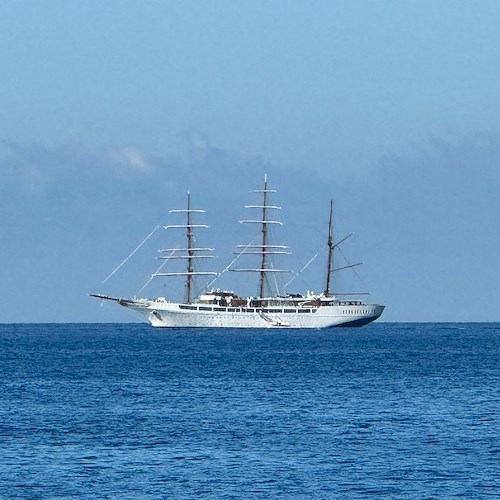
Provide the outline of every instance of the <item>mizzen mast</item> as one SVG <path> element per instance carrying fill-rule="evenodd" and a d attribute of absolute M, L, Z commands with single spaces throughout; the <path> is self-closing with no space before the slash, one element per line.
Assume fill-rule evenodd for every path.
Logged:
<path fill-rule="evenodd" d="M 327 297 L 331 296 L 331 280 L 333 269 L 333 255 L 335 246 L 334 242 L 333 229 L 333 200 L 331 200 L 330 203 L 329 229 L 328 238 L 328 255 L 327 270 L 326 283 L 325 296 Z"/>

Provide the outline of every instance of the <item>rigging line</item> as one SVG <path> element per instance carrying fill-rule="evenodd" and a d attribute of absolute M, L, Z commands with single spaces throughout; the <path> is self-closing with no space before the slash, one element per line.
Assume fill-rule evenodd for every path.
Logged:
<path fill-rule="evenodd" d="M 274 282 L 275 282 L 276 291 L 276 295 L 280 296 L 280 292 L 277 279 L 277 274 L 275 273 L 273 273 Z M 272 262 L 271 263 L 271 267 L 273 267 Z"/>
<path fill-rule="evenodd" d="M 362 284 L 364 286 L 366 286 L 366 284 L 359 275 L 356 271 L 354 267 L 353 266 L 352 270 L 355 275 Z M 337 249 L 343 257 L 348 264 L 349 265 L 351 264 L 345 255 L 341 250 L 342 249 L 338 248 Z"/>
<path fill-rule="evenodd" d="M 107 277 L 102 281 L 101 286 L 109 280 L 126 262 L 134 255 L 151 236 L 160 228 L 161 224 L 158 224 L 153 230 L 133 251 L 126 259 L 121 262 L 117 268 Z"/>
<path fill-rule="evenodd" d="M 243 253 L 239 253 L 225 269 L 212 279 L 212 281 L 206 285 L 203 289 L 203 290 L 207 290 L 215 281 L 231 267 L 242 254 Z M 247 249 L 254 241 L 253 239 L 243 250 L 243 251 Z"/>
<path fill-rule="evenodd" d="M 319 254 L 319 252 L 317 252 L 306 264 L 303 268 L 299 271 L 284 285 L 284 289 L 302 273 L 316 258 Z"/>
<path fill-rule="evenodd" d="M 277 277 L 276 273 L 272 273 L 272 278 L 274 281 L 275 289 L 275 293 L 278 297 L 280 294 L 280 292 L 278 284 Z M 269 280 L 266 275 L 265 279 L 270 290 L 271 286 L 271 283 L 268 282 L 271 280 Z M 270 269 L 274 269 L 274 266 L 272 261 L 269 262 Z M 272 293 L 272 290 L 269 291 Z"/>
<path fill-rule="evenodd" d="M 169 256 L 165 259 L 156 271 L 157 272 L 153 273 L 142 287 L 137 293 L 138 296 L 144 289 L 152 280 L 159 271 L 165 266 L 168 261 L 174 254 L 179 245 L 177 245 L 176 249 L 172 250 L 172 251 Z"/>
<path fill-rule="evenodd" d="M 334 244 L 334 248 L 338 248 L 342 243 L 352 236 L 353 236 L 354 233 L 352 233 L 345 237 L 341 240 Z"/>

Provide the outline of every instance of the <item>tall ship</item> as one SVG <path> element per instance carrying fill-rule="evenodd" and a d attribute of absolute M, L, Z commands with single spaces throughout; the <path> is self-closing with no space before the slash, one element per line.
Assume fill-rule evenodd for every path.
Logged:
<path fill-rule="evenodd" d="M 150 298 L 124 298 L 101 293 L 90 293 L 92 297 L 113 302 L 141 314 L 153 327 L 182 328 L 264 328 L 319 329 L 333 327 L 358 327 L 368 324 L 381 316 L 385 306 L 377 304 L 368 304 L 352 298 L 359 295 L 336 294 L 332 289 L 334 272 L 356 266 L 357 264 L 334 268 L 334 250 L 347 238 L 335 243 L 333 231 L 333 201 L 330 202 L 328 232 L 326 236 L 327 256 L 324 274 L 324 288 L 321 292 L 289 293 L 271 292 L 271 284 L 277 284 L 276 276 L 291 272 L 277 265 L 276 261 L 290 253 L 287 246 L 270 240 L 270 228 L 282 226 L 283 222 L 276 215 L 282 208 L 272 203 L 271 198 L 276 191 L 270 188 L 266 175 L 262 188 L 254 191 L 260 199 L 256 204 L 246 205 L 252 216 L 239 222 L 257 226 L 259 236 L 250 243 L 237 245 L 234 260 L 223 272 L 205 270 L 201 263 L 211 262 L 213 248 L 198 245 L 195 235 L 210 226 L 200 223 L 197 219 L 205 210 L 192 208 L 191 196 L 188 192 L 186 208 L 170 210 L 169 214 L 177 214 L 183 218 L 182 223 L 163 226 L 167 230 L 181 230 L 184 234 L 182 244 L 159 250 L 162 264 L 152 277 L 157 278 L 176 277 L 184 281 L 184 299 L 180 301 L 164 297 Z M 256 296 L 243 296 L 231 291 L 211 287 L 225 271 L 255 275 Z M 181 270 L 163 271 L 163 266 L 177 261 L 185 264 Z M 205 280 L 205 288 L 197 295 L 195 283 L 200 280 Z M 241 261 L 253 261 L 253 266 L 234 266 Z"/>

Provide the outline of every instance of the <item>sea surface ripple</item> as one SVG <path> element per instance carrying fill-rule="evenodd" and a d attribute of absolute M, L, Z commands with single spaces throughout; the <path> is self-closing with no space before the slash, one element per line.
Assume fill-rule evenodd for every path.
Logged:
<path fill-rule="evenodd" d="M 360 329 L 300 330 L 222 330 L 156 329 L 140 324 L 0 325 L 0 498 L 253 498 L 500 498 L 500 324 L 394 324 L 376 323 Z"/>

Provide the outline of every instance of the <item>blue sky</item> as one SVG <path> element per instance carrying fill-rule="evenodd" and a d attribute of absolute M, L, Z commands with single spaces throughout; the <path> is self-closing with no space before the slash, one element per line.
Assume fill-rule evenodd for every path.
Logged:
<path fill-rule="evenodd" d="M 351 1 L 71 2 L 3 2 L 0 6 L 0 164 L 1 294 L 0 321 L 111 321 L 131 318 L 85 297 L 156 224 L 162 222 L 168 209 L 181 203 L 188 188 L 213 215 L 215 246 L 233 246 L 237 234 L 219 229 L 236 220 L 249 192 L 268 172 L 290 217 L 282 238 L 305 248 L 302 257 L 307 262 L 325 224 L 314 224 L 331 196 L 335 199 L 340 234 L 356 231 L 346 250 L 365 264 L 358 272 L 376 300 L 387 303 L 387 321 L 495 321 L 499 313 L 489 302 L 498 298 L 500 277 L 499 237 L 500 79 L 500 9 L 497 1 L 477 1 Z M 293 266 L 300 267 L 300 251 L 294 249 Z"/>

